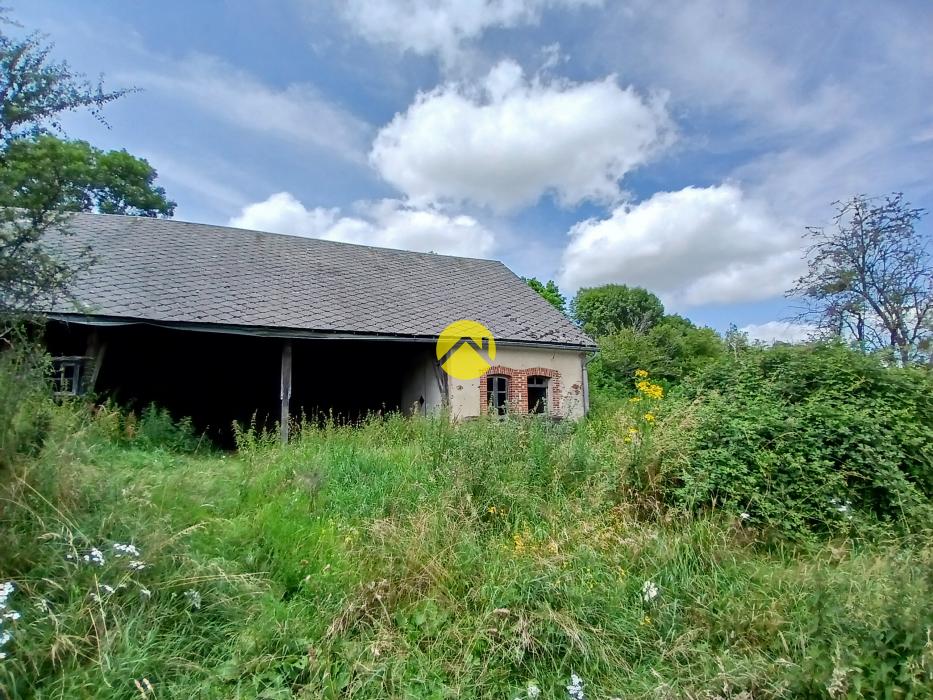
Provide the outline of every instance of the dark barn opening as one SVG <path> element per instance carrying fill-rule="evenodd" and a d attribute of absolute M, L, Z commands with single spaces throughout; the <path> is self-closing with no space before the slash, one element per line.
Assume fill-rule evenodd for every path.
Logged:
<path fill-rule="evenodd" d="M 174 418 L 190 417 L 195 426 L 223 446 L 232 446 L 234 421 L 272 430 L 281 415 L 280 393 L 283 346 L 291 344 L 292 386 L 289 405 L 291 417 L 315 420 L 330 418 L 340 422 L 356 422 L 376 412 L 400 411 L 403 386 L 411 364 L 412 344 L 388 341 L 329 339 L 288 339 L 229 333 L 189 331 L 142 324 L 99 327 L 53 322 L 47 327 L 46 340 L 52 357 L 83 358 L 81 392 L 92 391 L 102 398 L 111 398 L 120 405 L 138 412 L 153 403 L 168 410 Z M 99 369 L 94 373 L 95 353 L 100 359 Z M 96 373 L 93 387 L 88 384 Z"/>
<path fill-rule="evenodd" d="M 293 386 L 291 406 L 293 415 L 303 411 L 309 418 L 319 418 L 331 415 L 337 420 L 355 422 L 377 412 L 400 411 L 403 385 L 410 362 L 411 345 L 403 342 L 382 341 L 314 339 L 292 341 L 293 353 Z"/>

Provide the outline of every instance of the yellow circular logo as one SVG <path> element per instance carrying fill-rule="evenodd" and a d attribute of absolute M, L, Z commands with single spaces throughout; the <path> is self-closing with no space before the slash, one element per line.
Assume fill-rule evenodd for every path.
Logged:
<path fill-rule="evenodd" d="M 480 323 L 469 320 L 458 320 L 447 326 L 439 335 L 436 345 L 436 355 L 442 369 L 456 379 L 467 380 L 479 377 L 488 370 L 496 356 L 495 340 L 490 330 Z"/>

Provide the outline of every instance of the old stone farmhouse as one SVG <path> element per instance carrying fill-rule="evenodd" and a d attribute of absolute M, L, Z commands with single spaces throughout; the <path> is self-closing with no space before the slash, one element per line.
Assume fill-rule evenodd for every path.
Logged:
<path fill-rule="evenodd" d="M 378 248 L 169 220 L 79 213 L 67 224 L 70 234 L 58 241 L 67 256 L 89 245 L 97 261 L 79 277 L 73 291 L 79 306 L 60 303 L 52 312 L 46 340 L 56 360 L 58 388 L 64 392 L 95 392 L 138 407 L 154 402 L 179 415 L 191 416 L 199 427 L 226 431 L 234 420 L 272 422 L 289 415 L 330 413 L 351 421 L 373 411 L 433 412 L 446 405 L 455 418 L 475 417 L 487 411 L 543 412 L 555 417 L 579 417 L 587 410 L 586 357 L 594 348 L 591 340 L 500 262 Z M 477 320 L 493 332 L 497 349 L 494 365 L 480 378 L 463 381 L 448 376 L 439 366 L 434 345 L 441 330 L 457 319 Z"/>

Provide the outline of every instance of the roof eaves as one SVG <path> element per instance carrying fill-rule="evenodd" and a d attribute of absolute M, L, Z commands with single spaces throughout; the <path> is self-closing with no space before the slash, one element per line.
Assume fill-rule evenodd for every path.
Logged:
<path fill-rule="evenodd" d="M 55 312 L 46 315 L 50 319 L 63 322 L 102 327 L 113 327 L 129 325 L 147 325 L 185 331 L 223 333 L 293 339 L 370 340 L 420 342 L 436 342 L 437 336 L 428 335 L 397 334 L 373 332 L 320 330 L 278 327 L 272 326 L 254 326 L 205 322 L 173 321 L 162 321 L 135 317 L 107 316 L 90 314 Z M 579 344 L 556 341 L 503 338 L 495 340 L 499 346 L 528 347 L 593 351 L 597 349 L 596 343 Z"/>

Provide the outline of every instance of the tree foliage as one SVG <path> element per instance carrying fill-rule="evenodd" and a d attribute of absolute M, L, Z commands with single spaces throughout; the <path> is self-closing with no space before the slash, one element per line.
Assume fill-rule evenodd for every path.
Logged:
<path fill-rule="evenodd" d="M 580 289 L 571 303 L 571 314 L 588 333 L 597 337 L 604 336 L 625 328 L 646 333 L 664 317 L 664 306 L 658 297 L 645 289 L 618 284 L 608 284 L 598 287 Z"/>
<path fill-rule="evenodd" d="M 636 370 L 646 370 L 656 379 L 671 383 L 679 382 L 721 356 L 725 349 L 722 339 L 712 328 L 698 327 L 687 319 L 678 315 L 668 315 L 646 331 L 628 327 L 598 338 L 599 354 L 590 367 L 591 382 L 595 388 L 610 390 L 618 394 L 629 394 L 632 390 L 632 378 Z"/>
<path fill-rule="evenodd" d="M 135 157 L 123 150 L 103 151 L 84 141 L 64 141 L 48 134 L 37 138 L 14 140 L 4 151 L 0 169 L 0 204 L 32 212 L 56 209 L 63 211 L 96 211 L 102 213 L 168 217 L 173 214 L 175 203 L 166 198 L 164 188 L 155 185 L 156 171 L 146 160 Z"/>
<path fill-rule="evenodd" d="M 49 57 L 54 45 L 44 43 L 42 35 L 33 33 L 23 39 L 16 39 L 0 32 L 0 144 L 5 145 L 14 139 L 61 130 L 60 118 L 63 113 L 86 109 L 100 119 L 103 106 L 127 94 L 128 90 L 105 91 L 101 83 L 93 85 L 82 75 L 74 72 L 66 62 L 55 62 Z"/>
<path fill-rule="evenodd" d="M 543 283 L 535 277 L 528 278 L 522 277 L 523 280 L 542 297 L 561 312 L 566 314 L 566 299 L 559 289 L 557 284 L 552 280 L 548 280 L 547 283 Z"/>
<path fill-rule="evenodd" d="M 147 162 L 122 151 L 103 152 L 82 141 L 66 142 L 51 134 L 61 131 L 61 116 L 70 111 L 87 110 L 100 119 L 102 107 L 126 94 L 127 90 L 105 91 L 100 83 L 93 85 L 64 62 L 54 62 L 50 57 L 52 47 L 37 33 L 18 40 L 0 31 L 0 314 L 7 328 L 11 316 L 40 310 L 67 293 L 74 275 L 91 263 L 90 250 L 72 251 L 72 265 L 66 265 L 55 251 L 47 245 L 46 233 L 54 229 L 67 234 L 67 219 L 69 212 L 82 211 L 170 216 L 175 206 L 154 183 L 156 173 Z"/>
<path fill-rule="evenodd" d="M 933 267 L 927 241 L 914 228 L 925 212 L 910 205 L 899 192 L 882 198 L 875 198 L 859 195 L 845 202 L 837 202 L 833 228 L 809 227 L 808 271 L 787 294 L 803 300 L 806 306 L 800 317 L 816 324 L 827 333 L 852 340 L 863 350 L 891 349 L 903 365 L 917 358 L 919 353 L 929 349 L 933 316 Z"/>

